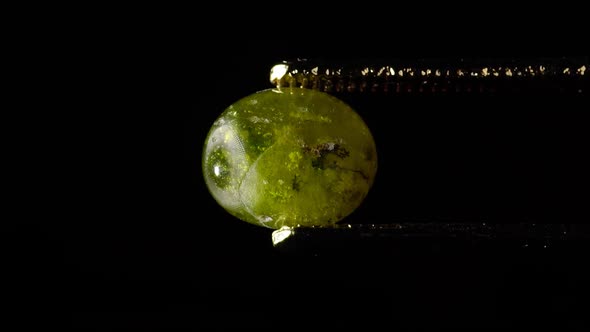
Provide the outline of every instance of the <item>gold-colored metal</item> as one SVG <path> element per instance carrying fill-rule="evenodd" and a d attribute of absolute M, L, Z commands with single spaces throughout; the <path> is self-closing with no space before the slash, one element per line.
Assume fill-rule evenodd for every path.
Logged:
<path fill-rule="evenodd" d="M 446 64 L 440 61 L 416 61 L 412 63 L 393 60 L 388 63 L 372 64 L 361 61 L 343 64 L 300 60 L 293 62 L 284 62 L 271 68 L 270 80 L 272 84 L 278 87 L 295 87 L 315 89 L 327 92 L 345 92 L 386 91 L 407 92 L 399 86 L 412 86 L 413 91 L 444 91 L 449 88 L 455 88 L 460 89 L 462 82 L 468 82 L 467 87 L 475 89 L 489 83 L 505 81 L 510 80 L 514 82 L 525 80 L 536 82 L 545 82 L 543 78 L 560 79 L 574 81 L 587 82 L 588 77 L 586 69 L 590 66 L 589 57 L 579 57 L 573 61 L 561 58 L 549 59 L 533 59 L 527 63 L 522 61 L 486 62 L 480 61 L 476 62 L 462 61 L 452 64 Z M 576 88 L 576 92 L 582 92 L 582 88 Z"/>

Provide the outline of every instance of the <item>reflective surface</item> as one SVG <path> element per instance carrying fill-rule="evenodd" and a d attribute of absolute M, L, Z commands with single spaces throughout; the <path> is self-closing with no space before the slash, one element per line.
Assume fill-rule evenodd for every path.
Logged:
<path fill-rule="evenodd" d="M 280 63 L 271 68 L 270 79 L 271 84 L 278 86 L 311 88 L 333 94 L 350 93 L 383 93 L 400 94 L 465 93 L 538 92 L 584 93 L 588 83 L 588 69 L 590 65 L 590 57 L 586 56 L 570 57 L 488 58 L 474 58 L 386 59 L 368 59 L 352 61 L 301 59 Z"/>
<path fill-rule="evenodd" d="M 217 202 L 234 216 L 251 223 L 271 228 L 279 228 L 283 226 L 322 226 L 334 224 L 354 211 L 364 199 L 373 183 L 377 167 L 377 155 L 375 143 L 368 127 L 358 114 L 345 103 L 334 97 L 322 92 L 297 88 L 287 88 L 282 90 L 265 90 L 246 97 L 228 107 L 214 123 L 207 137 L 203 151 L 203 174 L 209 190 Z"/>
<path fill-rule="evenodd" d="M 284 227 L 273 232 L 272 237 L 273 246 L 282 252 L 306 255 L 319 255 L 335 253 L 344 256 L 361 253 L 365 255 L 387 257 L 403 253 L 424 253 L 445 250 L 463 250 L 485 246 L 490 248 L 509 249 L 515 252 L 531 250 L 543 250 L 550 252 L 557 250 L 587 250 L 590 245 L 590 226 L 583 224 L 533 224 L 529 223 L 509 224 L 493 224 L 482 222 L 443 222 L 434 220 L 430 222 L 403 221 L 387 224 L 340 224 L 334 227 Z"/>

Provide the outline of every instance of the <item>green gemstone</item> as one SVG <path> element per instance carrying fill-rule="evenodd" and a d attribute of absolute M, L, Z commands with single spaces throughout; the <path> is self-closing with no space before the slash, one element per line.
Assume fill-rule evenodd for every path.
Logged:
<path fill-rule="evenodd" d="M 268 89 L 243 98 L 227 108 L 214 123 L 208 135 L 204 146 L 202 163 L 204 178 L 210 193 L 221 206 L 238 218 L 251 223 L 275 229 L 285 226 L 329 226 L 341 220 L 355 210 L 365 198 L 373 183 L 377 168 L 376 146 L 370 131 L 360 116 L 348 105 L 331 95 L 314 90 L 295 88 L 289 88 L 281 90 Z"/>

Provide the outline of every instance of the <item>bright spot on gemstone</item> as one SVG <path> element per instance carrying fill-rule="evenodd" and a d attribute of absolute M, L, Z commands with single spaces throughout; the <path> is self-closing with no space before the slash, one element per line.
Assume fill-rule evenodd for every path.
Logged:
<path fill-rule="evenodd" d="M 269 222 L 273 220 L 273 218 L 268 216 L 261 216 L 257 219 L 262 222 L 265 223 Z"/>

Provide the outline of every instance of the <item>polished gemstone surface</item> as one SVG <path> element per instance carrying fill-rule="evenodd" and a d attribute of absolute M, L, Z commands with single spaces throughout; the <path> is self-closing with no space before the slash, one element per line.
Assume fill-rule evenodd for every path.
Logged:
<path fill-rule="evenodd" d="M 227 108 L 214 123 L 207 136 L 203 151 L 202 162 L 204 179 L 211 194 L 220 205 L 237 218 L 258 225 L 276 229 L 285 226 L 328 226 L 341 220 L 354 211 L 362 202 L 372 186 L 377 168 L 377 151 L 371 132 L 360 116 L 349 106 L 331 95 L 314 90 L 297 88 L 284 88 L 264 90 L 243 98 Z"/>

